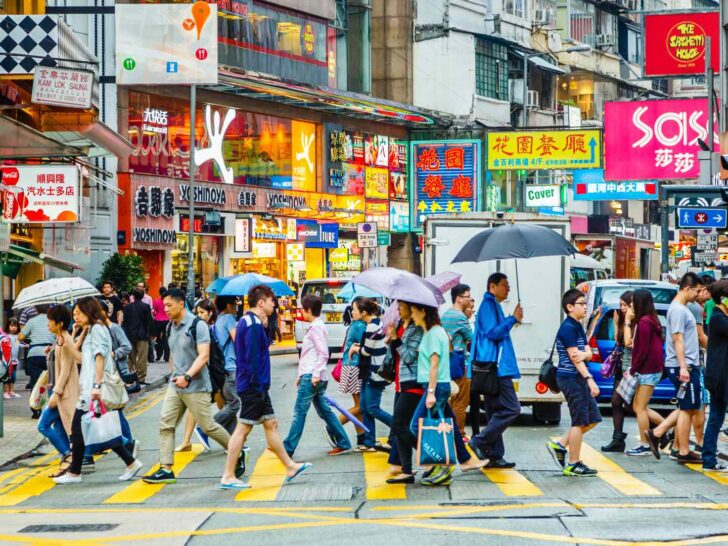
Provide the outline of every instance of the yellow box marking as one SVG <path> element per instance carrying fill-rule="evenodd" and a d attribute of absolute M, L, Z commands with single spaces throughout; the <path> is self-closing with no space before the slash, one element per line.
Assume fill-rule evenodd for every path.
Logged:
<path fill-rule="evenodd" d="M 406 484 L 387 484 L 386 481 L 389 476 L 388 472 L 389 466 L 387 453 L 379 452 L 373 452 L 369 453 L 363 453 L 363 458 L 366 483 L 366 498 L 369 500 L 385 500 L 406 499 Z"/>
<path fill-rule="evenodd" d="M 286 478 L 286 469 L 284 465 L 272 451 L 266 448 L 259 457 L 252 473 L 249 479 L 251 489 L 240 491 L 235 498 L 236 501 L 275 501 L 280 490 Z"/>
<path fill-rule="evenodd" d="M 507 496 L 525 497 L 528 496 L 543 496 L 543 492 L 535 485 L 519 472 L 513 469 L 489 469 L 485 468 L 481 470 L 488 478 L 492 482 Z"/>
<path fill-rule="evenodd" d="M 585 443 L 582 443 L 581 453 L 584 464 L 599 471 L 597 477 L 607 483 L 621 493 L 628 496 L 662 496 L 662 492 L 633 476 L 626 471 L 620 466 Z"/>

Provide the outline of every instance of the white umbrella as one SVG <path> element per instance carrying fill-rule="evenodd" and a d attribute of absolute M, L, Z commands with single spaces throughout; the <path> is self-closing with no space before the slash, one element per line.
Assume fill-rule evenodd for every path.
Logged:
<path fill-rule="evenodd" d="M 56 278 L 39 282 L 22 290 L 16 299 L 13 305 L 13 309 L 19 309 L 46 304 L 60 304 L 72 302 L 87 296 L 96 296 L 100 295 L 97 289 L 87 281 L 79 277 L 67 277 L 65 278 Z"/>

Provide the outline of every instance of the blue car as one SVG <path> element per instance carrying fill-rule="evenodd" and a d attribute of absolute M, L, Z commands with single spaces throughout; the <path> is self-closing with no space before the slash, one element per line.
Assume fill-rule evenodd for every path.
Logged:
<path fill-rule="evenodd" d="M 597 308 L 589 319 L 587 331 L 587 339 L 593 355 L 592 361 L 587 364 L 600 390 L 597 400 L 600 403 L 609 403 L 612 395 L 614 382 L 614 378 L 604 378 L 601 373 L 602 364 L 615 348 L 614 330 L 615 326 L 613 321 L 614 311 L 619 309 L 619 304 L 603 304 Z M 668 403 L 675 395 L 675 388 L 669 379 L 664 379 L 656 386 L 651 401 L 659 403 Z M 655 305 L 660 322 L 663 327 L 663 337 L 665 334 L 666 316 L 669 305 L 657 303 Z"/>

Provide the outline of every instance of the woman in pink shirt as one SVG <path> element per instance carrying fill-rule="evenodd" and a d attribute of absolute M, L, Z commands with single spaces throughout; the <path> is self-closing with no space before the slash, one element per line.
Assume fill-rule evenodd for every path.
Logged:
<path fill-rule="evenodd" d="M 159 361 L 161 356 L 163 361 L 169 361 L 169 348 L 166 336 L 166 330 L 169 320 L 164 308 L 164 297 L 168 291 L 163 285 L 159 290 L 160 297 L 152 302 L 152 312 L 154 319 L 152 330 L 152 335 L 156 349 L 156 360 Z"/>

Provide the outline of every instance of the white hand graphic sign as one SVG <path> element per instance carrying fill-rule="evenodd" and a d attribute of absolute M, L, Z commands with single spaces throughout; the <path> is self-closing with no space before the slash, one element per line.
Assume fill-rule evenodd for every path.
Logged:
<path fill-rule="evenodd" d="M 226 167 L 223 152 L 223 146 L 225 133 L 237 115 L 235 109 L 228 109 L 221 123 L 220 111 L 215 111 L 213 119 L 211 105 L 207 105 L 205 109 L 205 128 L 207 136 L 210 142 L 210 147 L 203 149 L 195 149 L 195 164 L 199 166 L 212 159 L 219 167 L 223 181 L 228 184 L 233 184 L 233 169 Z"/>

